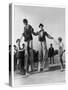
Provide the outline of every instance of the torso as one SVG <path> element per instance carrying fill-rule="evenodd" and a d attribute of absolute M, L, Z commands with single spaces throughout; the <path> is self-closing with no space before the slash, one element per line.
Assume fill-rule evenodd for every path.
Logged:
<path fill-rule="evenodd" d="M 39 33 L 39 41 L 44 42 L 42 41 L 46 41 L 45 34 L 44 30 L 40 30 Z"/>

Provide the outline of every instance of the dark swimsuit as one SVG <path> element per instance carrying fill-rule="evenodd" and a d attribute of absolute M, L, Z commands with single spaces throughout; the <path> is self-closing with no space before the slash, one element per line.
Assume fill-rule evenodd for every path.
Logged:
<path fill-rule="evenodd" d="M 24 40 L 25 42 L 29 41 L 33 39 L 32 35 L 33 31 L 33 29 L 31 25 L 29 25 L 27 30 L 26 26 L 25 28 L 24 26 L 24 34 L 23 32 Z"/>

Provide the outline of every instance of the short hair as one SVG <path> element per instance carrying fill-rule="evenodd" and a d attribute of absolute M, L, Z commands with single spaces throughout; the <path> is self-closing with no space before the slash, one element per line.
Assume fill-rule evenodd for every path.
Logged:
<path fill-rule="evenodd" d="M 17 38 L 16 43 L 21 41 L 19 40 L 21 39 L 18 39 Z"/>
<path fill-rule="evenodd" d="M 60 38 L 59 36 L 58 39 L 61 43 L 62 39 L 61 36 Z"/>
<path fill-rule="evenodd" d="M 39 29 L 41 25 L 43 28 L 44 26 L 41 22 L 39 25 Z"/>
<path fill-rule="evenodd" d="M 27 19 L 23 19 L 23 23 L 28 23 L 28 20 Z"/>

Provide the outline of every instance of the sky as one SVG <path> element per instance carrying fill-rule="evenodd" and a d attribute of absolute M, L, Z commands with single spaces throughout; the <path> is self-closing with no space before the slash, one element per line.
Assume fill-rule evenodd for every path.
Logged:
<path fill-rule="evenodd" d="M 22 34 L 24 30 L 24 26 L 22 21 L 23 21 L 24 18 L 28 19 L 29 24 L 33 27 L 35 32 L 39 31 L 39 27 L 38 27 L 40 23 L 44 24 L 44 30 L 48 32 L 51 36 L 53 36 L 56 41 L 57 41 L 57 39 L 59 36 L 62 37 L 64 45 L 65 45 L 65 8 L 61 8 L 47 7 L 32 6 L 15 5 L 14 8 L 14 42 L 16 45 L 16 40 L 21 37 L 21 33 Z M 33 47 L 36 51 L 37 50 L 39 49 L 39 45 L 38 36 L 34 36 L 33 34 Z M 47 44 L 48 49 L 51 43 L 52 43 L 54 48 L 57 49 L 58 47 L 54 41 L 50 39 L 49 40 L 46 36 Z M 24 37 L 21 42 L 21 44 L 24 43 Z"/>

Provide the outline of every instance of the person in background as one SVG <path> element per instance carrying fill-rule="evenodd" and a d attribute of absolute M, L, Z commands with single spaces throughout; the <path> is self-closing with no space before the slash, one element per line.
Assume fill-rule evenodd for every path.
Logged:
<path fill-rule="evenodd" d="M 64 71 L 64 66 L 62 57 L 64 52 L 65 52 L 64 47 L 64 43 L 63 45 L 62 38 L 60 37 L 58 37 L 58 42 L 57 42 L 54 40 L 58 46 L 59 52 L 58 51 L 59 57 L 59 58 L 61 65 L 61 71 Z"/>
<path fill-rule="evenodd" d="M 18 46 L 14 45 L 14 72 L 17 68 L 17 60 L 16 56 L 17 52 L 17 47 Z"/>
<path fill-rule="evenodd" d="M 29 57 L 28 58 L 30 52 L 30 58 L 31 66 L 31 70 L 34 71 L 34 66 L 33 53 L 33 39 L 32 34 L 35 35 L 35 33 L 33 27 L 29 24 L 27 19 L 23 19 L 24 28 L 24 32 L 23 32 L 21 37 L 20 40 L 21 42 L 22 37 L 24 37 L 25 45 L 25 74 L 28 75 L 27 69 L 28 63 L 28 59 Z M 29 54 L 28 51 L 29 48 L 27 47 L 30 47 L 31 49 L 29 51 Z"/>
<path fill-rule="evenodd" d="M 40 72 L 40 67 L 41 69 L 40 64 L 41 59 L 42 57 L 42 62 L 43 72 L 44 70 L 44 66 L 46 65 L 48 58 L 48 54 L 46 41 L 46 37 L 50 38 L 48 39 L 53 39 L 53 37 L 46 32 L 43 27 L 45 26 L 41 23 L 39 25 L 40 31 L 38 33 L 37 31 L 38 39 L 40 43 L 39 55 L 39 59 L 38 68 L 38 72 Z M 43 57 L 42 55 L 43 52 Z"/>
<path fill-rule="evenodd" d="M 20 39 L 17 39 L 16 42 L 17 46 L 16 44 L 16 51 L 18 52 L 16 52 L 17 64 L 17 71 L 20 71 L 21 69 L 21 63 L 19 51 L 21 49 L 20 46 Z"/>
<path fill-rule="evenodd" d="M 52 44 L 50 44 L 50 47 L 48 52 L 50 60 L 50 64 L 53 63 L 54 65 L 54 49 Z"/>

